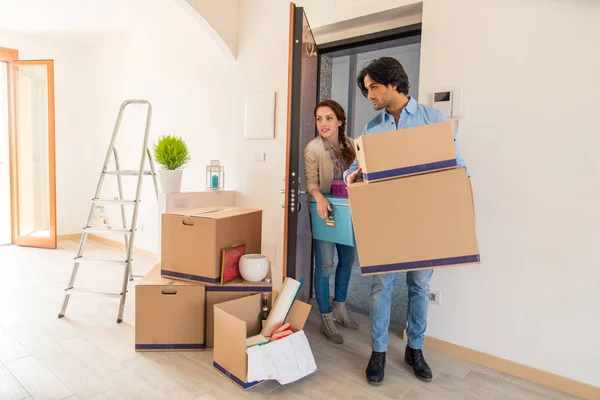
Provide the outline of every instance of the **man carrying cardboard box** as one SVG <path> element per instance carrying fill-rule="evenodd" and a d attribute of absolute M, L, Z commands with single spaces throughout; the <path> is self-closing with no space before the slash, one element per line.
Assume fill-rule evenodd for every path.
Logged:
<path fill-rule="evenodd" d="M 395 58 L 383 57 L 372 61 L 362 70 L 357 78 L 358 85 L 362 92 L 372 103 L 375 109 L 383 111 L 367 124 L 362 134 L 366 135 L 443 122 L 447 119 L 440 111 L 417 103 L 415 99 L 409 96 L 409 84 L 408 77 L 402 66 Z M 409 293 L 407 327 L 408 343 L 405 352 L 405 362 L 412 367 L 417 378 L 428 382 L 432 380 L 432 372 L 424 358 L 422 349 L 427 323 L 427 316 L 429 304 L 429 282 L 433 273 L 433 269 L 406 272 L 406 278 Z M 392 295 L 398 275 L 395 271 L 394 273 L 374 275 L 371 292 L 372 297 L 370 314 L 371 318 L 372 353 L 366 371 L 366 377 L 369 383 L 378 384 L 383 381 L 388 341 Z M 358 180 L 361 173 L 356 160 L 344 174 L 344 180 L 348 186 Z M 457 165 L 462 168 L 467 168 L 454 137 Z"/>

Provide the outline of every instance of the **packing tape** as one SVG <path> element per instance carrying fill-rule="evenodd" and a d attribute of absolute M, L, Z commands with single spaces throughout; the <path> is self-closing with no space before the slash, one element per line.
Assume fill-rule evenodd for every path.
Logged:
<path fill-rule="evenodd" d="M 184 215 L 184 217 L 182 221 L 184 225 L 186 225 L 193 226 L 194 224 L 190 222 L 191 217 L 215 213 L 217 212 L 226 211 L 234 209 L 235 208 L 229 207 L 225 208 L 221 208 L 213 210 L 200 212 L 189 214 Z"/>

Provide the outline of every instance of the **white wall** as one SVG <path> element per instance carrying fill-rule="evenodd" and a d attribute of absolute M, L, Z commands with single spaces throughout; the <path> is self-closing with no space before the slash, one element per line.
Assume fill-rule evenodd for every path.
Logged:
<path fill-rule="evenodd" d="M 284 186 L 286 156 L 288 59 L 289 25 L 289 3 L 278 0 L 244 0 L 239 3 L 238 18 L 238 55 L 235 68 L 235 76 L 239 94 L 236 112 L 238 122 L 235 140 L 237 144 L 237 158 L 236 202 L 241 206 L 259 208 L 263 210 L 263 247 L 274 246 L 276 262 L 273 268 L 273 282 L 280 282 L 283 254 L 283 237 L 284 213 L 281 206 L 284 202 L 284 198 L 280 191 Z M 276 111 L 275 138 L 270 140 L 247 140 L 243 138 L 243 129 L 244 101 L 246 94 L 265 90 L 276 90 Z M 254 157 L 255 153 L 266 153 L 265 162 L 256 162 Z"/>
<path fill-rule="evenodd" d="M 214 0 L 174 0 L 182 7 L 187 10 L 190 15 L 205 28 L 206 33 L 210 35 L 217 45 L 222 47 L 226 47 L 232 57 L 236 59 L 237 53 L 237 24 L 236 24 L 238 8 L 238 0 L 219 0 L 217 5 Z"/>
<path fill-rule="evenodd" d="M 95 99 L 91 104 L 94 108 L 92 130 L 98 150 L 91 162 L 99 172 L 121 102 L 130 98 L 148 99 L 153 107 L 149 146 L 150 150 L 161 134 L 169 133 L 181 136 L 187 143 L 192 159 L 183 173 L 182 191 L 205 190 L 205 166 L 213 159 L 218 159 L 225 168 L 225 182 L 227 190 L 236 188 L 236 154 L 232 136 L 236 128 L 234 115 L 237 96 L 231 56 L 223 53 L 194 18 L 174 2 L 151 0 L 146 11 L 131 22 L 130 28 L 121 35 L 111 37 L 90 48 L 86 54 L 91 82 L 89 97 Z M 150 177 L 144 180 L 135 246 L 158 253 L 158 208 Z M 123 129 L 117 146 L 124 169 L 138 169 L 144 123 L 130 123 L 133 129 Z M 126 177 L 126 195 L 134 196 L 135 178 Z M 120 225 L 120 212 L 108 213 L 110 222 L 114 226 Z M 105 189 L 106 196 L 116 194 L 116 186 L 108 184 Z M 115 177 L 109 177 L 107 181 L 115 182 Z M 91 179 L 98 180 L 96 174 Z M 143 112 L 136 117 L 143 117 Z"/>
<path fill-rule="evenodd" d="M 54 59 L 55 79 L 55 135 L 57 222 L 57 230 L 59 235 L 79 232 L 84 225 L 87 215 L 82 205 L 91 198 L 93 188 L 89 189 L 89 182 L 84 181 L 79 184 L 74 184 L 73 170 L 79 171 L 81 177 L 87 177 L 91 167 L 87 161 L 90 155 L 94 154 L 94 149 L 84 145 L 89 138 L 86 121 L 83 117 L 88 99 L 84 97 L 87 81 L 85 77 L 83 50 L 81 45 L 70 42 L 36 36 L 21 35 L 10 32 L 0 32 L 0 46 L 17 49 L 21 60 L 40 59 Z"/>
<path fill-rule="evenodd" d="M 598 299 L 600 288 L 600 263 L 596 252 L 600 228 L 600 186 L 599 129 L 593 117 L 600 101 L 600 54 L 595 50 L 600 36 L 600 3 L 589 1 L 570 2 L 542 1 L 488 1 L 456 0 L 451 2 L 434 0 L 424 3 L 420 99 L 441 88 L 454 87 L 464 89 L 466 105 L 458 136 L 464 156 L 472 173 L 482 265 L 438 270 L 434 275 L 432 287 L 442 292 L 442 305 L 430 307 L 428 335 L 591 384 L 600 386 L 600 311 Z"/>

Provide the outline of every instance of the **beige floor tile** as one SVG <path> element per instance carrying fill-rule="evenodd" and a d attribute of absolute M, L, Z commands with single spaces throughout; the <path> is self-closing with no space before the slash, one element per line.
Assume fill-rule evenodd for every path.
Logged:
<path fill-rule="evenodd" d="M 0 328 L 0 361 L 6 364 L 11 361 L 27 356 L 31 353 L 27 349 L 4 328 Z"/>
<path fill-rule="evenodd" d="M 29 397 L 29 393 L 25 389 L 6 367 L 0 363 L 0 399 L 5 400 L 20 400 L 25 399 Z"/>
<path fill-rule="evenodd" d="M 73 394 L 74 393 L 40 362 L 34 356 L 28 356 L 11 362 L 5 365 L 10 371 L 30 394 L 37 400 L 61 400 Z"/>
<path fill-rule="evenodd" d="M 116 390 L 112 389 L 108 391 L 97 395 L 90 398 L 89 400 L 126 400 L 124 397 L 119 394 Z"/>

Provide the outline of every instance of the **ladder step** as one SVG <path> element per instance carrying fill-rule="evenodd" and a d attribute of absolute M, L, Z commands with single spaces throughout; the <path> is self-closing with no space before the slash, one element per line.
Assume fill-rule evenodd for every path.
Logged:
<path fill-rule="evenodd" d="M 69 288 L 64 290 L 70 295 L 96 295 L 108 297 L 121 297 L 121 293 L 115 293 L 101 292 L 84 289 L 76 288 Z"/>
<path fill-rule="evenodd" d="M 115 199 L 106 199 L 94 198 L 93 197 L 92 202 L 96 203 L 115 204 L 135 204 L 136 200 Z"/>
<path fill-rule="evenodd" d="M 123 175 L 136 176 L 140 175 L 138 170 L 120 170 L 118 171 L 105 171 L 103 172 L 107 175 Z M 143 175 L 155 175 L 150 171 L 143 171 Z"/>
<path fill-rule="evenodd" d="M 97 259 L 88 257 L 76 257 L 74 258 L 76 262 L 92 262 L 103 263 L 122 264 L 127 264 L 127 261 L 121 260 L 119 260 Z"/>
<path fill-rule="evenodd" d="M 116 234 L 131 234 L 133 230 L 129 229 L 122 229 L 102 228 L 98 228 L 84 227 L 83 229 L 84 233 L 94 233 L 103 234 L 107 233 Z"/>

